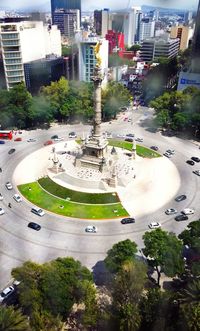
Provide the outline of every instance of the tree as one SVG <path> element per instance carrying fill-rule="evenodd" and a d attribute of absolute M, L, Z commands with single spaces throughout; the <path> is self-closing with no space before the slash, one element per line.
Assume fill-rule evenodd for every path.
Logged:
<path fill-rule="evenodd" d="M 160 284 L 160 280 L 161 272 L 164 272 L 167 276 L 172 277 L 183 272 L 184 268 L 184 262 L 182 256 L 182 249 L 183 249 L 181 241 L 177 238 L 176 238 L 175 234 L 166 232 L 161 229 L 157 229 L 150 232 L 146 232 L 143 236 L 144 243 L 145 247 L 143 250 L 143 252 L 149 262 L 155 268 L 158 277 L 157 280 L 158 285 Z"/>
<path fill-rule="evenodd" d="M 97 325 L 98 313 L 98 308 L 96 296 L 96 290 L 94 286 L 90 281 L 86 280 L 85 280 L 82 285 L 83 295 L 83 300 L 85 307 L 82 318 L 82 323 L 87 329 L 88 330 L 91 328 L 95 327 Z"/>
<path fill-rule="evenodd" d="M 128 47 L 128 51 L 139 51 L 141 49 L 141 45 L 137 44 L 132 45 L 129 49 Z"/>
<path fill-rule="evenodd" d="M 51 123 L 49 122 L 53 121 L 53 112 L 50 103 L 44 96 L 40 95 L 38 96 L 33 97 L 31 109 L 32 113 L 32 120 L 30 121 L 30 125 L 36 125 L 46 123 Z"/>
<path fill-rule="evenodd" d="M 0 330 L 3 331 L 26 331 L 30 330 L 28 319 L 26 316 L 22 315 L 21 310 L 17 309 L 13 309 L 15 308 L 11 306 L 10 307 L 2 306 L 0 306 Z"/>
<path fill-rule="evenodd" d="M 128 261 L 132 261 L 135 259 L 135 255 L 137 252 L 137 247 L 136 243 L 128 239 L 125 240 L 117 243 L 113 245 L 113 247 L 107 252 L 107 256 L 105 259 L 105 264 L 109 271 L 113 273 L 115 273 L 120 270 L 123 264 Z"/>

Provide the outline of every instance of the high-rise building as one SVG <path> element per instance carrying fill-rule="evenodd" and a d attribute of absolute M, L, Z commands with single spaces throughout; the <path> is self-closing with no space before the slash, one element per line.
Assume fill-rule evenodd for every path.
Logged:
<path fill-rule="evenodd" d="M 108 70 L 108 41 L 104 38 L 100 38 L 96 36 L 90 35 L 85 31 L 81 32 L 76 34 L 76 41 L 78 45 L 79 53 L 79 80 L 84 81 L 90 82 L 92 77 L 94 73 L 94 68 L 96 64 L 96 58 L 94 50 L 94 46 L 100 41 L 101 41 L 100 53 L 101 59 L 101 70 L 103 78 L 103 80 L 102 84 L 106 83 L 107 79 L 107 75 L 106 74 Z"/>
<path fill-rule="evenodd" d="M 80 30 L 80 11 L 77 9 L 73 9 L 68 10 L 64 9 L 56 9 L 54 13 L 54 24 L 57 25 L 57 26 L 60 31 L 62 36 L 65 36 L 69 38 L 74 37 L 76 31 Z"/>
<path fill-rule="evenodd" d="M 57 56 L 57 57 L 61 56 L 61 36 L 59 31 L 56 26 L 44 26 L 43 22 L 39 22 L 23 21 L 25 22 L 11 23 L 4 23 L 0 24 L 0 46 L 1 44 L 3 62 L 5 75 L 7 89 L 11 88 L 17 83 L 22 81 L 26 82 L 24 68 L 24 64 L 41 59 L 45 59 L 47 55 L 53 54 Z"/>
<path fill-rule="evenodd" d="M 59 9 L 63 9 L 68 10 L 73 9 L 78 9 L 80 12 L 80 18 L 81 16 L 81 0 L 51 0 L 51 6 L 52 20 L 53 24 L 55 24 L 54 19 L 55 16 L 54 15 L 55 11 Z"/>
<path fill-rule="evenodd" d="M 139 42 L 143 41 L 142 40 L 154 37 L 155 31 L 155 21 L 153 21 L 148 18 L 142 18 L 139 24 Z"/>
<path fill-rule="evenodd" d="M 186 50 L 184 49 L 188 48 L 189 41 L 192 36 L 193 30 L 188 26 L 179 25 L 177 26 L 172 26 L 171 28 L 170 37 L 173 38 L 179 38 L 180 40 L 180 50 Z"/>
<path fill-rule="evenodd" d="M 191 68 L 192 72 L 199 73 L 200 73 L 200 0 L 199 1 L 196 18 L 194 34 L 192 44 L 192 59 Z"/>
<path fill-rule="evenodd" d="M 96 33 L 104 38 L 107 33 L 109 29 L 109 9 L 104 9 L 102 10 L 95 10 L 94 13 L 94 28 Z"/>

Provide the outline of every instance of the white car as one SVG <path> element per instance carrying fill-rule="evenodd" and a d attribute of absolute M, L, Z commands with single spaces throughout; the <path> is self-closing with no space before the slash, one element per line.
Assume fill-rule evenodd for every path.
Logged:
<path fill-rule="evenodd" d="M 135 141 L 139 142 L 143 142 L 143 138 L 135 138 Z"/>
<path fill-rule="evenodd" d="M 65 139 L 62 137 L 58 137 L 52 140 L 56 141 L 54 142 L 62 141 Z"/>
<path fill-rule="evenodd" d="M 152 229 L 156 229 L 161 227 L 161 224 L 158 222 L 152 222 L 149 224 L 149 228 Z"/>
<path fill-rule="evenodd" d="M 85 228 L 85 232 L 96 233 L 97 231 L 97 227 L 93 226 L 88 226 Z"/>
<path fill-rule="evenodd" d="M 187 209 L 184 209 L 181 213 L 185 215 L 189 215 L 194 214 L 194 210 L 189 208 L 185 208 Z"/>
<path fill-rule="evenodd" d="M 127 136 L 124 134 L 117 134 L 117 137 L 120 138 L 125 138 Z"/>
<path fill-rule="evenodd" d="M 68 136 L 70 138 L 77 138 L 77 136 L 75 132 L 70 132 Z"/>
<path fill-rule="evenodd" d="M 17 202 L 22 202 L 22 199 L 20 195 L 16 194 L 14 194 L 13 199 Z"/>
<path fill-rule="evenodd" d="M 3 208 L 0 207 L 0 215 L 1 215 L 5 214 L 5 210 L 4 212 Z"/>
<path fill-rule="evenodd" d="M 26 141 L 29 142 L 36 142 L 36 139 L 34 138 L 30 138 Z"/>
<path fill-rule="evenodd" d="M 177 212 L 177 210 L 173 208 L 170 208 L 166 210 L 165 213 L 165 214 L 170 215 L 178 213 Z"/>
<path fill-rule="evenodd" d="M 9 182 L 8 181 L 5 185 L 8 190 L 12 190 L 13 188 L 12 184 Z"/>
<path fill-rule="evenodd" d="M 173 157 L 171 156 L 173 155 L 167 152 L 166 151 L 163 155 L 169 158 Z"/>
<path fill-rule="evenodd" d="M 10 286 L 6 288 L 0 293 L 0 302 L 3 302 L 3 300 L 9 297 L 15 290 L 13 286 Z"/>
<path fill-rule="evenodd" d="M 4 200 L 3 199 L 3 197 L 1 193 L 0 194 L 0 201 Z"/>
<path fill-rule="evenodd" d="M 175 154 L 175 150 L 170 149 L 169 148 L 166 152 L 170 154 Z"/>

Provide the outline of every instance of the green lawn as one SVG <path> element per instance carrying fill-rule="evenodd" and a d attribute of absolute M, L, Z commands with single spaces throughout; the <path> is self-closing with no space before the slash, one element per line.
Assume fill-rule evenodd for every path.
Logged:
<path fill-rule="evenodd" d="M 49 177 L 44 177 L 38 180 L 38 181 L 41 186 L 48 192 L 62 199 L 68 199 L 72 201 L 80 203 L 93 204 L 105 204 L 116 203 L 120 202 L 120 201 L 117 194 L 115 193 L 88 193 L 71 190 L 60 185 L 51 180 Z"/>
<path fill-rule="evenodd" d="M 75 203 L 68 201 L 63 200 L 53 196 L 44 191 L 37 182 L 36 182 L 21 185 L 19 185 L 18 188 L 22 195 L 26 197 L 30 201 L 34 204 L 42 208 L 61 215 L 78 218 L 99 219 L 121 217 L 127 216 L 128 214 L 126 210 L 123 207 L 121 203 L 118 203 L 106 205 L 99 205 L 85 204 Z"/>
<path fill-rule="evenodd" d="M 138 156 L 149 158 L 160 157 L 160 154 L 150 149 L 143 146 L 137 144 L 136 147 L 136 151 Z M 118 140 L 110 139 L 109 141 L 109 145 L 122 148 L 129 150 L 132 150 L 132 145 L 134 145 L 130 142 Z"/>

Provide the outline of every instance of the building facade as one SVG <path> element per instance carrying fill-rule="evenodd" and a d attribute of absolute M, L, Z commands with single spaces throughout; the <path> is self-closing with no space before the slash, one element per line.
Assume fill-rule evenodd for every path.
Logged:
<path fill-rule="evenodd" d="M 17 83 L 22 82 L 20 81 L 26 82 L 25 78 L 24 65 L 26 63 L 46 58 L 47 55 L 52 54 L 57 56 L 61 56 L 61 39 L 60 32 L 56 26 L 48 27 L 50 26 L 44 26 L 42 22 L 38 22 L 24 21 L 26 22 L 0 24 L 0 43 L 1 45 L 3 62 L 7 89 L 11 88 Z"/>
<path fill-rule="evenodd" d="M 179 38 L 180 40 L 180 50 L 186 50 L 184 49 L 188 48 L 189 41 L 192 36 L 193 30 L 188 26 L 178 25 L 180 26 L 173 26 L 171 27 L 170 38 Z"/>
<path fill-rule="evenodd" d="M 112 54 L 114 50 L 120 54 L 125 49 L 124 38 L 124 34 L 120 32 L 121 33 L 116 32 L 112 30 L 108 30 L 107 34 L 105 36 L 106 40 L 108 40 L 109 46 L 109 54 Z"/>
<path fill-rule="evenodd" d="M 96 34 L 102 36 L 104 38 L 110 28 L 109 13 L 109 9 L 104 9 L 102 10 L 95 10 L 94 13 L 94 27 Z"/>
<path fill-rule="evenodd" d="M 142 40 L 154 37 L 155 31 L 155 22 L 148 18 L 143 18 L 139 23 L 139 42 L 143 41 Z"/>
<path fill-rule="evenodd" d="M 79 30 L 80 30 L 80 11 L 77 9 L 68 9 L 70 10 L 62 9 L 56 9 L 54 13 L 54 24 L 57 25 L 57 26 L 60 31 L 62 36 L 65 36 L 69 38 L 73 38 L 75 36 L 75 32 Z"/>
<path fill-rule="evenodd" d="M 55 11 L 59 9 L 69 10 L 72 9 L 72 10 L 77 9 L 80 11 L 80 18 L 81 16 L 81 0 L 51 0 L 51 7 L 52 19 L 52 23 L 55 24 L 54 19 L 55 21 Z"/>

